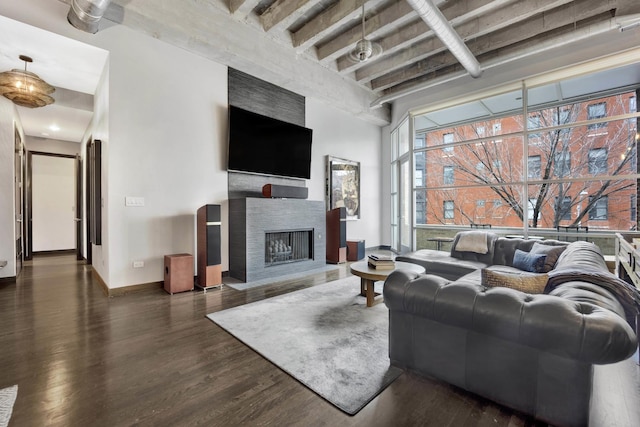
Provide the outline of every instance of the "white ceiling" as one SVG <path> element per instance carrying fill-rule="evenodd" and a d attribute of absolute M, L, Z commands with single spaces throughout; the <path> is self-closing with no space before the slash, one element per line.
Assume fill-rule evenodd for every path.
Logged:
<path fill-rule="evenodd" d="M 10 19 L 0 15 L 0 72 L 15 69 L 24 69 L 24 62 L 19 59 L 19 55 L 26 55 L 32 57 L 34 62 L 27 65 L 28 71 L 33 72 L 48 83 L 59 89 L 52 95 L 57 102 L 46 107 L 32 109 L 24 107 L 17 107 L 22 124 L 26 135 L 76 142 L 80 142 L 92 118 L 91 105 L 83 94 L 92 96 L 95 92 L 108 57 L 107 51 Z"/>

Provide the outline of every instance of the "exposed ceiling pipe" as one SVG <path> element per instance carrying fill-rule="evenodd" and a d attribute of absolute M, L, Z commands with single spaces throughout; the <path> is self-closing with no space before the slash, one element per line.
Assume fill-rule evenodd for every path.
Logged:
<path fill-rule="evenodd" d="M 479 63 L 447 20 L 438 8 L 433 4 L 432 0 L 406 0 L 423 20 L 432 30 L 436 35 L 472 77 L 477 78 L 483 73 Z"/>
<path fill-rule="evenodd" d="M 76 28 L 86 32 L 94 34 L 98 31 L 99 23 L 100 20 L 103 16 L 111 0 L 72 0 L 71 3 L 70 9 L 67 16 L 68 22 Z"/>

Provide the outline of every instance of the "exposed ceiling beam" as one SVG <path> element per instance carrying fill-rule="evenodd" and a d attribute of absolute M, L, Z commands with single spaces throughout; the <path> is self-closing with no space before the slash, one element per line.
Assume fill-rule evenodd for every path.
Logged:
<path fill-rule="evenodd" d="M 347 22 L 359 14 L 361 6 L 367 0 L 340 0 L 340 1 L 315 17 L 298 30 L 292 33 L 293 46 L 299 51 L 304 51 L 327 35 L 337 27 Z"/>
<path fill-rule="evenodd" d="M 260 0 L 229 0 L 229 9 L 232 14 L 237 18 L 242 19 L 246 18 L 255 8 L 259 4 Z"/>
<path fill-rule="evenodd" d="M 375 64 L 384 58 L 402 50 L 409 48 L 415 43 L 428 38 L 434 36 L 433 32 L 423 20 L 416 16 L 413 22 L 388 35 L 377 41 L 381 46 L 383 50 L 382 56 L 376 61 L 371 64 Z M 514 3 L 514 0 L 457 0 L 459 1 L 448 2 L 443 5 L 441 11 L 450 23 L 455 26 L 468 21 L 510 3 Z M 353 64 L 345 55 L 337 59 L 337 67 L 339 71 L 345 73 L 350 72 L 358 68 L 367 68 L 370 64 L 366 63 Z"/>
<path fill-rule="evenodd" d="M 276 0 L 269 8 L 260 15 L 260 21 L 265 31 L 278 30 L 282 30 L 288 28 L 297 19 L 315 5 L 314 0 Z"/>
<path fill-rule="evenodd" d="M 483 69 L 487 70 L 510 62 L 557 48 L 607 32 L 611 31 L 615 18 L 611 18 L 608 11 L 597 16 L 559 28 L 521 42 L 512 44 L 500 49 L 493 50 L 478 57 Z M 466 75 L 463 68 L 456 63 L 448 67 L 443 68 L 402 83 L 385 90 L 384 95 L 374 102 L 373 106 L 380 105 L 421 90 L 458 79 Z"/>
<path fill-rule="evenodd" d="M 375 38 L 392 27 L 403 25 L 410 19 L 417 19 L 415 12 L 405 0 L 398 0 L 378 14 L 368 18 L 365 23 L 365 33 L 367 38 Z M 345 55 L 362 36 L 362 30 L 361 25 L 356 25 L 351 29 L 343 33 L 321 45 L 317 46 L 317 52 L 319 60 L 325 60 L 334 59 L 341 55 Z"/>
<path fill-rule="evenodd" d="M 476 38 L 507 27 L 524 20 L 528 19 L 537 14 L 548 11 L 572 2 L 570 0 L 541 0 L 533 2 L 512 3 L 463 23 L 455 28 L 459 35 L 465 40 Z M 413 63 L 430 57 L 445 50 L 445 47 L 439 39 L 433 37 L 415 44 L 393 56 L 379 60 L 356 71 L 355 79 L 362 82 L 367 82 Z"/>
<path fill-rule="evenodd" d="M 540 35 L 547 32 L 576 22 L 581 21 L 611 10 L 611 3 L 615 3 L 615 0 L 585 0 L 580 2 L 580 7 L 576 8 L 574 4 L 565 5 L 545 13 L 536 15 L 526 20 L 470 41 L 468 45 L 475 57 Z M 455 64 L 457 60 L 447 51 L 430 57 L 397 71 L 378 78 L 371 81 L 371 85 L 374 90 L 385 89 L 400 83 L 429 73 L 435 70 Z"/>

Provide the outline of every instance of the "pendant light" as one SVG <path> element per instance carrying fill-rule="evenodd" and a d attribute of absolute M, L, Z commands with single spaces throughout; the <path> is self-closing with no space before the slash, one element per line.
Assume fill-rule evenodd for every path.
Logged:
<path fill-rule="evenodd" d="M 365 34 L 365 15 L 364 2 L 362 5 L 362 15 L 361 19 L 362 25 L 362 37 L 356 44 L 353 49 L 350 50 L 347 56 L 349 60 L 356 63 L 360 62 L 364 62 L 378 56 L 382 53 L 382 49 L 379 44 L 366 39 Z"/>
<path fill-rule="evenodd" d="M 12 101 L 17 105 L 30 108 L 42 107 L 54 103 L 54 99 L 49 95 L 55 91 L 55 88 L 47 83 L 34 73 L 27 71 L 27 63 L 33 62 L 33 58 L 20 54 L 19 59 L 25 62 L 24 70 L 15 69 L 0 73 L 0 94 Z"/>

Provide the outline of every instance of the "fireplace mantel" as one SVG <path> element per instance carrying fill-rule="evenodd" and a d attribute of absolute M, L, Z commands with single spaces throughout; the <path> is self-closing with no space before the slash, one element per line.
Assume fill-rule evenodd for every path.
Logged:
<path fill-rule="evenodd" d="M 302 272 L 324 266 L 326 262 L 326 248 L 325 241 L 326 215 L 324 202 L 295 199 L 240 198 L 229 200 L 229 271 L 231 276 L 246 282 L 281 276 L 292 273 Z M 267 233 L 293 230 L 313 230 L 313 259 L 298 262 L 275 265 L 268 265 L 265 261 L 265 237 Z"/>

